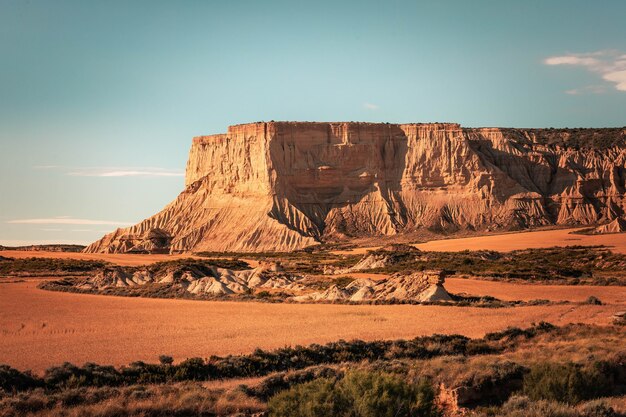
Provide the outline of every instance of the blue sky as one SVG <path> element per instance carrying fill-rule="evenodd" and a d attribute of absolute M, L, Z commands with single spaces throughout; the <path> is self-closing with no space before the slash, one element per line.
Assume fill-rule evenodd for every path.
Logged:
<path fill-rule="evenodd" d="M 55 242 L 90 242 L 121 225 L 134 223 L 160 210 L 182 190 L 186 159 L 192 136 L 222 132 L 231 124 L 263 120 L 370 121 L 401 122 L 451 121 L 470 126 L 555 127 L 597 127 L 626 125 L 626 7 L 625 1 L 340 1 L 74 1 L 0 0 L 0 244 Z"/>

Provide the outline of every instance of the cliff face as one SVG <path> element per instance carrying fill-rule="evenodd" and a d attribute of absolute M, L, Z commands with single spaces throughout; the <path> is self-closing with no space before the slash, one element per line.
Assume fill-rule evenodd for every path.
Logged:
<path fill-rule="evenodd" d="M 362 236 L 392 235 L 424 228 L 435 231 L 525 228 L 529 226 L 602 223 L 625 217 L 626 129 L 465 129 L 457 124 L 404 124 L 271 122 L 231 126 L 226 134 L 194 137 L 187 166 L 185 190 L 159 213 L 130 228 L 117 230 L 89 246 L 87 252 L 149 251 L 153 252 L 204 251 L 282 251 L 298 249 L 329 239 Z"/>

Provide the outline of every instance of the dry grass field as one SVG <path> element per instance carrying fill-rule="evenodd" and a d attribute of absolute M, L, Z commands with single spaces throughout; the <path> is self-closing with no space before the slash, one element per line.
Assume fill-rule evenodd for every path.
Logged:
<path fill-rule="evenodd" d="M 104 254 L 65 252 L 39 251 L 5 250 L 0 252 L 1 256 L 13 258 L 23 258 L 38 257 L 58 259 L 98 260 L 110 262 L 122 266 L 137 266 L 172 260 L 194 257 L 190 255 L 149 254 Z"/>
<path fill-rule="evenodd" d="M 613 252 L 626 253 L 626 234 L 583 235 L 570 233 L 580 229 L 559 229 L 529 232 L 513 233 L 466 238 L 435 240 L 414 246 L 427 251 L 451 251 L 474 250 L 484 250 L 507 251 L 558 246 L 569 246 L 576 245 L 587 246 L 604 245 L 610 248 Z"/>
<path fill-rule="evenodd" d="M 614 304 L 622 304 L 626 306 L 626 287 L 616 286 L 602 286 L 580 285 L 573 286 L 561 285 L 552 285 L 500 282 L 458 278 L 447 278 L 445 282 L 445 288 L 452 293 L 456 294 L 463 293 L 480 296 L 487 295 L 506 301 L 520 300 L 525 301 L 543 299 L 553 301 L 560 301 L 583 302 L 590 296 L 594 296 L 600 299 L 603 303 Z"/>
<path fill-rule="evenodd" d="M 614 252 L 626 254 L 626 234 L 583 235 L 571 233 L 579 229 L 573 228 L 571 229 L 559 229 L 486 235 L 466 238 L 456 238 L 435 240 L 413 245 L 424 251 L 447 251 L 454 252 L 466 250 L 492 250 L 504 252 L 508 251 L 559 246 L 572 246 L 576 245 L 587 246 L 604 245 Z M 377 245 L 369 247 L 360 247 L 349 250 L 333 251 L 337 254 L 363 254 L 369 250 L 378 249 Z"/>
<path fill-rule="evenodd" d="M 406 338 L 437 333 L 457 333 L 475 337 L 511 326 L 525 327 L 534 322 L 547 321 L 556 324 L 575 322 L 606 324 L 613 313 L 624 309 L 624 304 L 610 304 L 598 306 L 578 304 L 491 309 L 468 307 L 397 305 L 362 306 L 318 304 L 277 304 L 246 302 L 219 302 L 115 297 L 53 292 L 36 289 L 37 279 L 29 281 L 0 284 L 0 362 L 19 368 L 42 372 L 46 367 L 68 361 L 80 364 L 89 361 L 105 364 L 121 365 L 137 360 L 156 361 L 159 354 L 170 354 L 179 361 L 188 357 L 247 353 L 258 347 L 266 349 L 299 344 L 323 343 L 343 339 L 361 339 L 365 340 Z M 510 292 L 515 299 L 517 287 L 527 292 L 526 285 L 475 282 L 480 285 L 487 284 L 490 291 Z M 556 296 L 564 290 L 553 286 L 550 290 Z M 541 286 L 545 299 L 547 286 Z M 608 294 L 598 295 L 608 300 Z M 607 291 L 621 290 L 607 287 Z"/>
<path fill-rule="evenodd" d="M 420 249 L 428 251 L 443 251 L 486 250 L 507 251 L 558 246 L 581 245 L 585 246 L 604 245 L 610 248 L 614 252 L 626 254 L 626 234 L 587 235 L 571 234 L 571 232 L 580 229 L 558 229 L 529 232 L 512 233 L 464 238 L 435 240 L 424 243 L 413 245 Z M 169 255 L 165 254 L 111 254 L 60 252 L 32 251 L 5 250 L 0 252 L 1 256 L 16 258 L 42 257 L 62 259 L 101 260 L 124 266 L 136 266 L 191 257 L 200 258 L 196 256 L 184 254 Z M 338 254 L 362 254 L 377 247 L 372 246 L 332 252 Z M 244 259 L 253 267 L 257 265 L 257 261 L 250 259 Z"/>

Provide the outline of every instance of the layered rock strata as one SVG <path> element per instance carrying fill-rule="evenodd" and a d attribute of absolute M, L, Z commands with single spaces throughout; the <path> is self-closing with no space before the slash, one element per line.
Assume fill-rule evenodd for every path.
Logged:
<path fill-rule="evenodd" d="M 527 129 L 463 128 L 457 124 L 413 124 L 269 122 L 231 126 L 226 134 L 196 137 L 193 141 L 188 161 L 184 191 L 159 213 L 130 228 L 118 229 L 85 249 L 92 252 L 291 251 L 326 241 L 355 237 L 388 236 L 426 229 L 432 232 L 513 229 L 552 225 L 595 225 L 623 218 L 626 210 L 625 186 L 626 174 L 626 129 Z"/>

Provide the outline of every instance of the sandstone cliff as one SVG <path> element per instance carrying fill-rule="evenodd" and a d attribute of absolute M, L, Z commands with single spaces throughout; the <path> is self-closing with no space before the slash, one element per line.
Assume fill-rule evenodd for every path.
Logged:
<path fill-rule="evenodd" d="M 187 166 L 185 190 L 159 213 L 130 228 L 119 229 L 86 248 L 87 252 L 286 251 L 302 248 L 322 241 L 353 237 L 393 235 L 423 229 L 438 231 L 513 229 L 548 225 L 591 224 L 606 223 L 625 216 L 626 129 L 530 129 L 462 128 L 457 124 L 413 124 L 270 122 L 231 126 L 226 134 L 196 137 L 193 141 Z"/>

